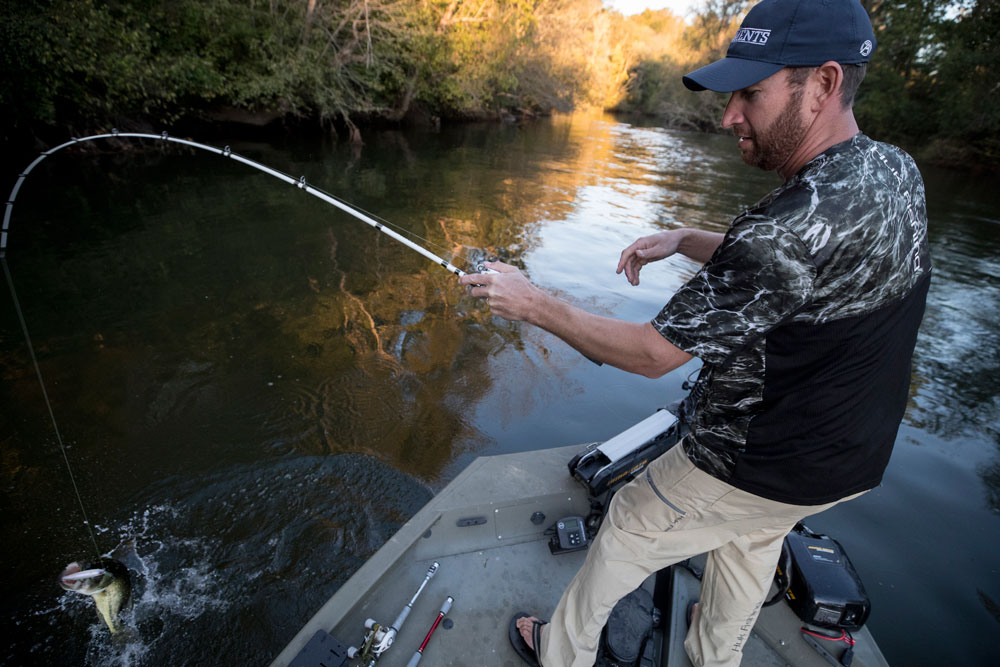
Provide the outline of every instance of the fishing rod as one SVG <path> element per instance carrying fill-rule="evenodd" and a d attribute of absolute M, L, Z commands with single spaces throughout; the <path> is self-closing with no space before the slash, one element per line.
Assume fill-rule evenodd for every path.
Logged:
<path fill-rule="evenodd" d="M 423 641 L 408 663 L 406 667 L 416 667 L 420 661 L 426 647 L 441 621 L 450 610 L 454 601 L 453 597 L 448 596 L 442 606 L 437 617 L 425 637 Z"/>
<path fill-rule="evenodd" d="M 358 657 L 365 667 L 373 667 L 380 656 L 390 648 L 412 609 L 414 604 L 431 578 L 433 578 L 439 568 L 439 564 L 435 560 L 428 570 L 426 576 L 409 602 L 401 611 L 391 626 L 387 628 L 370 618 L 365 621 L 364 628 L 368 630 L 361 648 L 349 647 L 347 651 L 347 656 L 352 659 Z"/>
<path fill-rule="evenodd" d="M 81 143 L 103 139 L 118 139 L 125 138 L 150 139 L 179 144 L 207 151 L 236 161 L 256 169 L 298 188 L 330 204 L 390 237 L 458 276 L 463 276 L 467 273 L 420 245 L 412 241 L 389 227 L 391 223 L 375 219 L 370 215 L 328 193 L 308 184 L 304 175 L 297 179 L 232 151 L 229 145 L 221 148 L 171 136 L 165 131 L 160 134 L 121 132 L 114 128 L 111 133 L 99 134 L 80 138 L 76 138 L 41 153 L 19 176 L 8 199 L 2 227 L 0 231 L 0 258 L 5 257 L 9 225 L 14 203 L 22 185 L 32 170 L 47 157 L 61 150 Z M 476 268 L 479 273 L 494 272 L 480 265 Z"/>

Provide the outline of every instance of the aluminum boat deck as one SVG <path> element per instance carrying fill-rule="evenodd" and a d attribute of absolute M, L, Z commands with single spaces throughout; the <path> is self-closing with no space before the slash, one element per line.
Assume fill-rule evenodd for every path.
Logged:
<path fill-rule="evenodd" d="M 583 562 L 586 551 L 552 555 L 544 531 L 562 516 L 585 516 L 591 511 L 586 489 L 568 475 L 567 463 L 583 446 L 573 446 L 477 459 L 411 519 L 333 595 L 272 662 L 272 667 L 289 666 L 318 630 L 327 632 L 344 645 L 361 646 L 367 618 L 389 626 L 422 582 L 432 562 L 439 562 L 437 574 L 428 582 L 391 648 L 377 661 L 380 667 L 405 667 L 421 643 L 447 596 L 455 598 L 447 626 L 438 628 L 422 657 L 422 665 L 519 667 L 524 664 L 508 643 L 508 620 L 518 611 L 532 612 L 544 618 L 551 614 L 564 588 Z M 744 654 L 744 667 L 780 666 L 829 667 L 830 663 L 801 637 L 799 619 L 783 602 L 763 610 Z M 655 667 L 687 667 L 689 663 L 681 645 L 687 628 L 684 617 L 687 601 L 698 594 L 699 582 L 684 568 L 674 567 L 651 578 L 643 585 L 653 592 L 663 620 L 655 632 Z M 853 667 L 872 667 L 888 665 L 866 628 L 854 633 L 856 643 Z"/>

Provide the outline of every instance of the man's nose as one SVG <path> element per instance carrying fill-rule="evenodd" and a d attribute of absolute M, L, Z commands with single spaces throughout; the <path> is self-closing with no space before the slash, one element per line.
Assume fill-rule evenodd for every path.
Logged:
<path fill-rule="evenodd" d="M 726 106 L 722 119 L 722 126 L 727 129 L 744 121 L 741 109 L 735 94 L 732 94 Z"/>

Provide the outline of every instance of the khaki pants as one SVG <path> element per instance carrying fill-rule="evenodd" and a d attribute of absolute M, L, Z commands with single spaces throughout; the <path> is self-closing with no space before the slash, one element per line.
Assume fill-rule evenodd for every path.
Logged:
<path fill-rule="evenodd" d="M 600 634 L 614 605 L 656 571 L 690 557 L 708 552 L 700 602 L 685 641 L 685 648 L 694 666 L 738 666 L 744 646 L 772 582 L 784 537 L 798 520 L 836 505 L 800 506 L 768 500 L 728 485 L 695 467 L 678 444 L 649 465 L 646 471 L 615 494 L 601 528 L 581 568 L 564 593 L 549 623 L 542 628 L 539 656 L 542 667 L 592 667 L 595 661 Z"/>

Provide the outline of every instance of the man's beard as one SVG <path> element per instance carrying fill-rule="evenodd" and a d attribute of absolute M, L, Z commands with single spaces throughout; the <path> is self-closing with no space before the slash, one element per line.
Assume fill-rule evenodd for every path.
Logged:
<path fill-rule="evenodd" d="M 747 164 L 769 171 L 777 169 L 786 163 L 789 158 L 805 137 L 807 129 L 800 116 L 799 109 L 804 91 L 801 87 L 794 91 L 785 106 L 769 127 L 754 133 L 750 136 L 753 142 L 753 150 L 742 152 L 742 158 Z"/>

